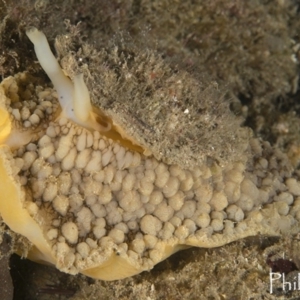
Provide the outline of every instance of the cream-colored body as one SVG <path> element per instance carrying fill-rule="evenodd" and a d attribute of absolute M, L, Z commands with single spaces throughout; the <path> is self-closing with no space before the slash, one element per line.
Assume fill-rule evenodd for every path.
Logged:
<path fill-rule="evenodd" d="M 75 112 L 74 116 L 63 113 L 56 117 L 59 106 L 53 90 L 32 91 L 34 106 L 18 97 L 18 85 L 33 89 L 25 73 L 4 80 L 0 86 L 0 142 L 0 214 L 7 225 L 14 231 L 28 238 L 32 245 L 28 257 L 36 261 L 53 264 L 60 270 L 73 274 L 80 272 L 92 277 L 107 280 L 121 279 L 150 269 L 159 262 L 177 251 L 190 246 L 205 247 L 217 247 L 244 237 L 259 234 L 275 235 L 298 232 L 300 215 L 300 184 L 293 176 L 292 169 L 285 155 L 277 150 L 273 150 L 268 143 L 253 139 L 249 143 L 247 151 L 251 153 L 250 158 L 234 162 L 222 167 L 210 159 L 191 169 L 184 169 L 177 165 L 166 164 L 131 148 L 102 134 L 97 128 L 97 116 L 93 117 L 91 104 L 81 77 L 74 80 L 75 87 L 68 83 L 70 93 L 63 98 L 69 100 Z M 77 113 L 82 107 L 79 98 L 85 98 L 87 110 L 80 117 Z M 64 112 L 69 103 L 59 102 Z M 11 143 L 19 136 L 26 137 L 15 143 Z M 80 97 L 73 101 L 74 91 Z M 95 125 L 83 126 L 85 121 Z"/>

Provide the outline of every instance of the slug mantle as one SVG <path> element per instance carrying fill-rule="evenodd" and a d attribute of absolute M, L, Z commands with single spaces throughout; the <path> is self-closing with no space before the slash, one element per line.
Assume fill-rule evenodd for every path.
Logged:
<path fill-rule="evenodd" d="M 165 162 L 150 152 L 144 153 L 143 144 L 124 138 L 121 131 L 116 138 L 110 137 L 109 132 L 117 133 L 118 125 L 108 118 L 99 123 L 98 119 L 102 117 L 90 102 L 87 90 L 81 76 L 75 77 L 73 83 L 64 73 L 56 61 L 43 34 L 35 29 L 30 29 L 27 33 L 34 44 L 38 59 L 52 81 L 57 92 L 50 88 L 44 89 L 35 84 L 35 79 L 25 72 L 6 79 L 0 84 L 0 196 L 0 214 L 7 225 L 14 231 L 28 238 L 32 245 L 27 257 L 33 260 L 54 265 L 62 271 L 72 274 L 82 273 L 92 277 L 107 280 L 115 280 L 134 275 L 149 269 L 173 253 L 187 247 L 217 247 L 241 238 L 258 234 L 275 235 L 298 232 L 300 215 L 300 184 L 286 156 L 277 149 L 272 149 L 269 143 L 255 139 L 250 139 L 241 155 L 224 165 L 208 156 L 193 167 L 186 168 L 178 164 Z M 24 99 L 25 95 L 30 95 L 29 99 Z"/>

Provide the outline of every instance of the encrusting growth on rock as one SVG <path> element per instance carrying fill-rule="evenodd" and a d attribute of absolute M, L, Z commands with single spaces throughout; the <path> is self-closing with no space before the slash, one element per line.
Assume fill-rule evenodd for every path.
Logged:
<path fill-rule="evenodd" d="M 43 89 L 32 84 L 33 80 L 26 72 L 4 80 L 0 86 L 0 118 L 4 121 L 0 128 L 0 195 L 0 212 L 7 225 L 13 230 L 27 237 L 33 244 L 27 256 L 36 261 L 51 263 L 64 272 L 75 274 L 79 272 L 95 278 L 113 280 L 133 275 L 152 268 L 156 264 L 178 250 L 191 246 L 204 247 L 216 247 L 244 237 L 259 234 L 276 235 L 284 233 L 294 233 L 298 231 L 300 216 L 300 182 L 293 175 L 293 170 L 286 156 L 266 142 L 251 138 L 244 152 L 237 160 L 221 166 L 217 160 L 210 156 L 192 168 L 185 168 L 177 164 L 168 164 L 147 152 L 147 157 L 142 150 L 142 146 L 137 143 L 138 152 L 132 140 L 129 148 L 126 140 L 110 138 L 108 132 L 117 128 L 113 121 L 104 118 L 105 128 L 95 123 L 102 115 L 96 116 L 97 109 L 92 107 L 82 76 L 76 78 L 73 84 L 56 63 L 51 64 L 54 70 L 47 71 L 49 60 L 39 55 L 54 57 L 50 50 L 39 49 L 47 43 L 44 35 L 35 29 L 26 32 L 34 44 L 39 61 L 52 81 L 60 99 L 62 94 L 64 101 L 58 100 L 55 91 L 49 88 Z M 25 87 L 23 93 L 31 94 L 28 101 L 20 96 L 20 86 Z M 55 83 L 52 74 L 60 74 L 61 81 Z M 24 140 L 13 142 L 16 136 L 25 136 Z M 80 99 L 89 100 L 83 104 Z"/>

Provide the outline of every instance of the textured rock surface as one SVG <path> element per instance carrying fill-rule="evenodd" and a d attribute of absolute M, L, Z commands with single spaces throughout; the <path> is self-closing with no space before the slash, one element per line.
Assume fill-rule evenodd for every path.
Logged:
<path fill-rule="evenodd" d="M 10 275 L 9 266 L 9 262 L 11 251 L 11 238 L 7 234 L 2 232 L 3 228 L 1 228 L 1 234 L 2 236 L 0 246 L 0 256 L 1 254 L 0 261 L 0 293 L 1 299 L 6 300 L 12 300 L 14 291 L 12 279 Z"/>

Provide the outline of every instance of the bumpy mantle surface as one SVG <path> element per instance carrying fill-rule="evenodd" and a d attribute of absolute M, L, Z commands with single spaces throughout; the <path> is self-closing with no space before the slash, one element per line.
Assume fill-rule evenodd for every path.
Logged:
<path fill-rule="evenodd" d="M 174 164 L 167 164 L 151 156 L 146 156 L 99 132 L 83 128 L 61 114 L 56 92 L 52 89 L 38 86 L 35 79 L 25 73 L 4 80 L 0 86 L 0 145 L 0 212 L 4 220 L 11 229 L 27 237 L 33 244 L 27 256 L 36 261 L 54 264 L 60 270 L 73 274 L 80 272 L 92 277 L 108 280 L 120 279 L 149 269 L 173 253 L 188 246 L 207 247 L 216 247 L 244 237 L 259 234 L 275 235 L 298 232 L 300 215 L 300 183 L 293 176 L 293 170 L 286 156 L 276 149 L 272 149 L 267 142 L 251 139 L 243 157 L 222 167 L 209 157 L 196 167 L 187 169 Z"/>

